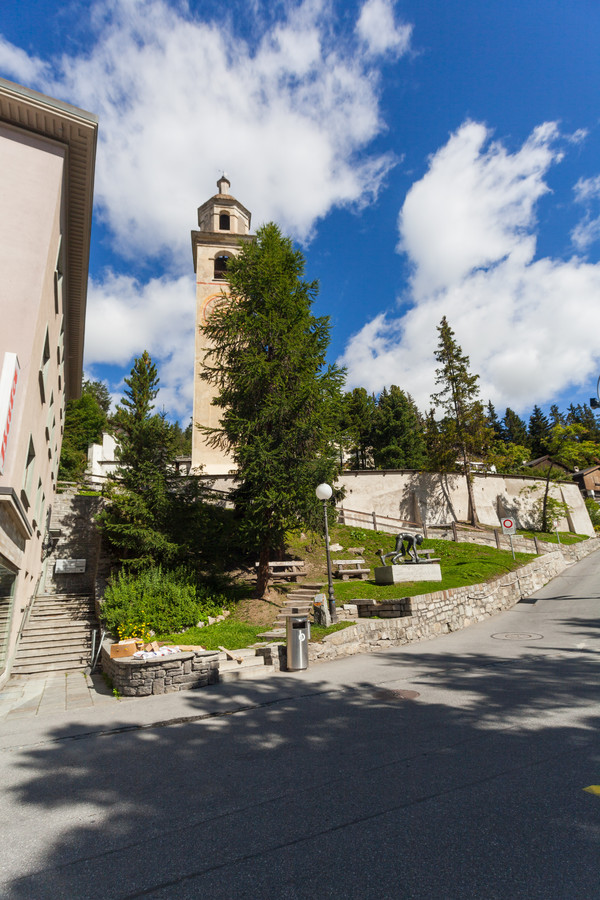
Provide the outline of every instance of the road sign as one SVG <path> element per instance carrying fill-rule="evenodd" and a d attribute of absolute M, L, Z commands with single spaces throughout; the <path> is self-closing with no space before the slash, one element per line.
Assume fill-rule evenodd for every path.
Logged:
<path fill-rule="evenodd" d="M 516 533 L 516 521 L 512 518 L 506 517 L 502 519 L 502 530 L 503 534 L 507 534 L 511 535 Z"/>

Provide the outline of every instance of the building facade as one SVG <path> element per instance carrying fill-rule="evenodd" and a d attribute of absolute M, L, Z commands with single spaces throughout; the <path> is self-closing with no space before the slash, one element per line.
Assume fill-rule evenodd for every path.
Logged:
<path fill-rule="evenodd" d="M 224 475 L 230 473 L 234 467 L 233 461 L 226 453 L 209 445 L 206 435 L 195 426 L 200 425 L 211 428 L 217 427 L 220 420 L 219 409 L 212 404 L 215 393 L 215 388 L 201 378 L 210 346 L 203 327 L 215 307 L 226 301 L 228 296 L 227 263 L 230 257 L 238 253 L 242 243 L 254 239 L 250 233 L 251 213 L 229 193 L 230 183 L 224 174 L 217 183 L 218 193 L 198 209 L 198 230 L 191 233 L 194 268 L 196 275 L 196 309 L 194 383 L 192 452 L 192 469 L 210 475 Z"/>
<path fill-rule="evenodd" d="M 81 384 L 94 174 L 98 121 L 93 115 L 0 78 L 0 270 L 2 323 L 0 342 L 0 686 L 7 679 L 24 617 L 42 579 L 44 543 L 56 486 L 62 440 L 65 400 L 80 396 Z"/>

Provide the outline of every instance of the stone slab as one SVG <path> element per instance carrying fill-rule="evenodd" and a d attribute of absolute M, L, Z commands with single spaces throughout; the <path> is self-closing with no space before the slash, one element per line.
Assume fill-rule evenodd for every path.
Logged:
<path fill-rule="evenodd" d="M 377 584 L 393 584 L 422 581 L 434 581 L 441 582 L 442 578 L 440 563 L 423 563 L 421 564 L 384 566 L 374 568 L 375 580 Z"/>

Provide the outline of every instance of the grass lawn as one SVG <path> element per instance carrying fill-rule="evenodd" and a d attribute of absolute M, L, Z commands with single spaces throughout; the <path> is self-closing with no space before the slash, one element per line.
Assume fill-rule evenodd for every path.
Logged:
<path fill-rule="evenodd" d="M 191 645 L 199 645 L 208 650 L 218 650 L 219 646 L 223 646 L 229 649 L 241 649 L 262 641 L 257 635 L 265 630 L 265 626 L 255 626 L 229 619 L 223 622 L 201 628 L 191 628 L 181 634 L 160 635 L 156 638 L 164 643 Z M 352 622 L 339 622 L 326 628 L 321 626 L 311 624 L 311 641 L 319 641 L 328 634 L 341 630 L 355 623 Z"/>
<path fill-rule="evenodd" d="M 558 541 L 556 532 L 545 533 L 522 530 L 517 530 L 517 535 L 533 539 L 534 535 L 540 541 L 557 544 Z M 560 543 L 566 545 L 574 544 L 589 539 L 587 535 L 581 535 L 568 532 L 559 532 Z"/>

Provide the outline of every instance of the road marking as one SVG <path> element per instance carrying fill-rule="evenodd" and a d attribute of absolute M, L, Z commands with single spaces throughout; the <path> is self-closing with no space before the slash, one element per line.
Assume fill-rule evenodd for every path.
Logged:
<path fill-rule="evenodd" d="M 600 796 L 600 785 L 590 785 L 592 786 L 585 787 L 583 790 L 596 795 Z"/>

